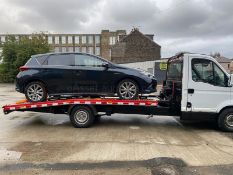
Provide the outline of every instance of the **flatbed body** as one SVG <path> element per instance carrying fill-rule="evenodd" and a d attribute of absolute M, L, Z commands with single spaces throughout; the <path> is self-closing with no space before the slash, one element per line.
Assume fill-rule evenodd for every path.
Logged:
<path fill-rule="evenodd" d="M 95 109 L 95 113 L 104 112 L 108 115 L 115 113 L 137 114 L 158 115 L 169 115 L 168 107 L 160 106 L 160 100 L 157 98 L 149 99 L 127 100 L 122 100 L 115 98 L 76 98 L 72 99 L 66 99 L 54 100 L 42 102 L 38 102 L 34 103 L 25 101 L 17 102 L 13 104 L 3 106 L 3 110 L 4 114 L 7 114 L 14 111 L 27 111 L 40 112 L 60 114 L 68 114 L 72 107 L 76 106 L 85 105 L 89 106 Z"/>

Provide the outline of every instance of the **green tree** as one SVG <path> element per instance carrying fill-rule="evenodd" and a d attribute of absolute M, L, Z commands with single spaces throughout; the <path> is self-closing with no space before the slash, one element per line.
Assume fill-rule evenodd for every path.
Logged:
<path fill-rule="evenodd" d="M 6 42 L 3 45 L 3 49 L 1 57 L 2 57 L 3 61 L 1 65 L 0 66 L 0 82 L 13 82 L 16 76 L 19 71 L 19 67 L 24 65 L 32 55 L 46 53 L 50 51 L 51 49 L 48 44 L 45 38 L 45 34 L 35 34 L 30 38 L 26 37 L 22 37 L 18 40 L 17 40 L 13 37 L 8 37 Z"/>

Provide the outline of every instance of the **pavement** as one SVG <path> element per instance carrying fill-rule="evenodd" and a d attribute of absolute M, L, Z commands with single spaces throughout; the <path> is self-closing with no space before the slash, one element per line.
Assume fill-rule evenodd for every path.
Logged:
<path fill-rule="evenodd" d="M 90 128 L 78 129 L 71 126 L 68 116 L 51 114 L 28 112 L 15 112 L 5 115 L 0 109 L 0 174 L 115 174 L 135 174 L 171 175 L 184 174 L 227 174 L 232 175 L 233 169 L 233 133 L 226 133 L 219 131 L 214 123 L 198 122 L 181 123 L 178 118 L 170 116 L 155 116 L 149 119 L 145 116 L 141 115 L 135 115 L 115 114 L 111 116 L 103 116 L 100 121 Z M 18 100 L 24 99 L 24 95 L 14 91 L 14 85 L 10 84 L 0 84 L 0 106 L 8 104 L 14 103 Z"/>

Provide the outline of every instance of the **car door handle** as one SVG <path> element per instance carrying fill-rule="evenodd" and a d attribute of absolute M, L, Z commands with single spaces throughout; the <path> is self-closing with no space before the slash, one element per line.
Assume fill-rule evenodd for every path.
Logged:
<path fill-rule="evenodd" d="M 76 70 L 75 73 L 75 75 L 80 75 L 81 73 L 81 71 L 80 70 Z"/>
<path fill-rule="evenodd" d="M 193 94 L 194 93 L 194 89 L 188 89 L 188 94 Z"/>

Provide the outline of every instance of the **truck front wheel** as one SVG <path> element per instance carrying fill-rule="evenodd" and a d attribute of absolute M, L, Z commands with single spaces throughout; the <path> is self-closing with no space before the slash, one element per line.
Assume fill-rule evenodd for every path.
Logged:
<path fill-rule="evenodd" d="M 218 120 L 218 124 L 219 128 L 223 130 L 224 131 L 233 132 L 233 108 L 229 108 L 224 110 L 220 113 Z"/>

